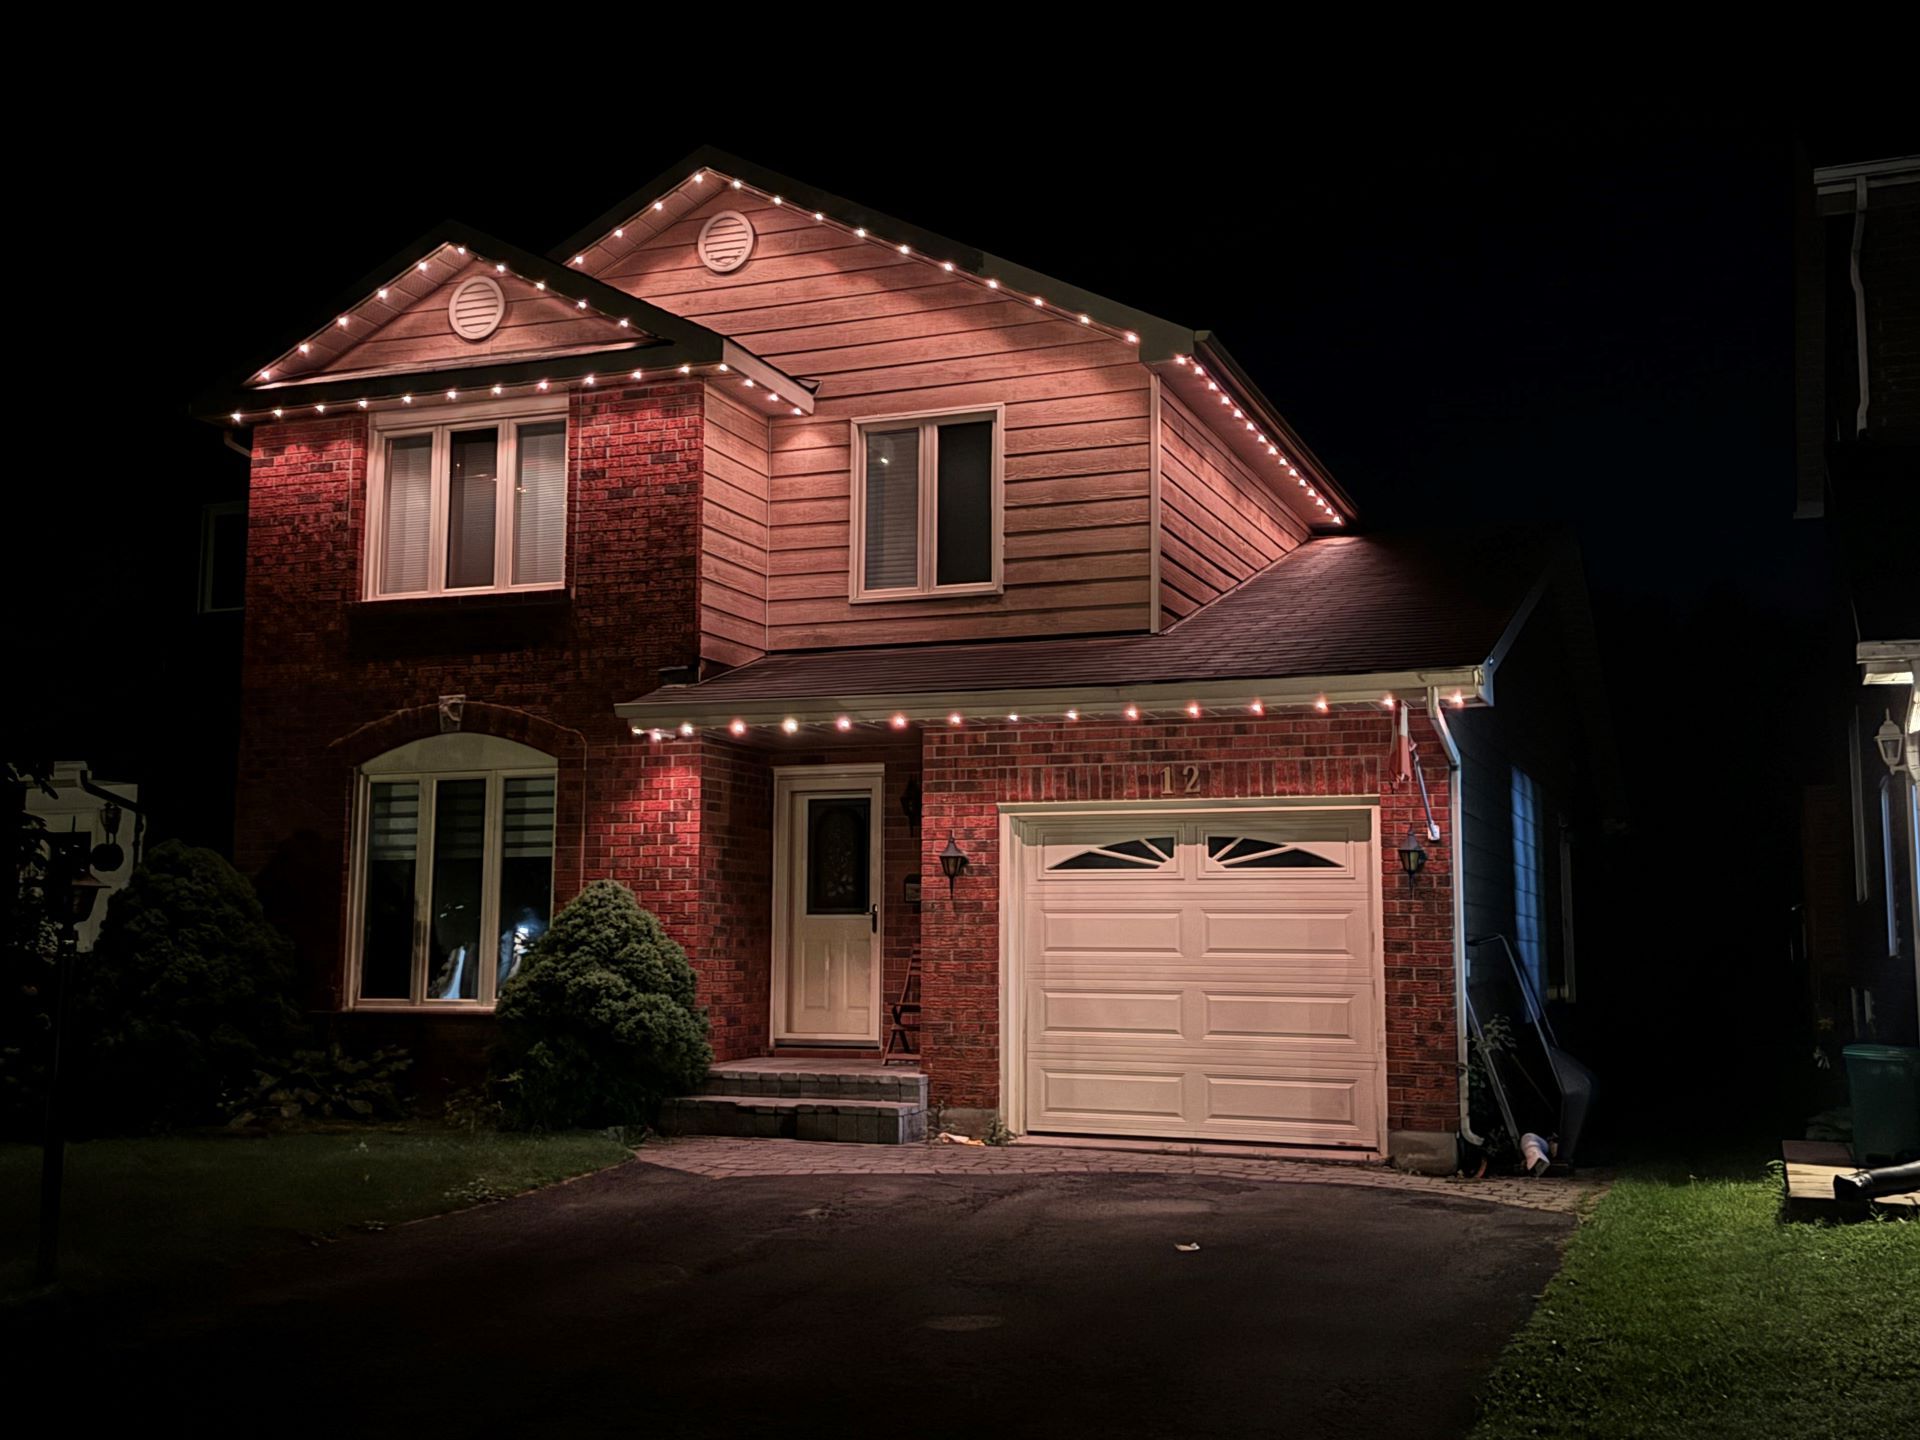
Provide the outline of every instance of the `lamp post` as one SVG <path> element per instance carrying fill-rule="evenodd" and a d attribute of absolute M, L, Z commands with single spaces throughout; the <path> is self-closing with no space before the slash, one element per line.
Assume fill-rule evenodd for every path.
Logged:
<path fill-rule="evenodd" d="M 55 961 L 54 998 L 44 1126 L 39 1232 L 34 1281 L 45 1286 L 57 1280 L 60 1218 L 64 1173 L 64 1138 L 60 1088 L 61 1051 L 68 1018 L 78 927 L 90 917 L 101 891 L 110 888 L 89 869 L 84 844 L 67 844 L 69 837 L 57 837 L 50 842 L 47 892 L 60 935 Z"/>

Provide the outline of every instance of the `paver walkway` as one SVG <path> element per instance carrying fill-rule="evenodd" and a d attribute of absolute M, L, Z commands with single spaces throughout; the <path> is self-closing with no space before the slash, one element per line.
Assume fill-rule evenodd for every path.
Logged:
<path fill-rule="evenodd" d="M 942 1144 L 884 1146 L 759 1138 L 690 1137 L 650 1141 L 636 1153 L 641 1162 L 714 1179 L 835 1174 L 860 1175 L 996 1175 L 1019 1176 L 1097 1174 L 1207 1177 L 1296 1184 L 1352 1186 L 1479 1200 L 1538 1211 L 1579 1216 L 1605 1191 L 1609 1178 L 1599 1171 L 1557 1179 L 1429 1177 L 1404 1173 L 1384 1166 L 1191 1151 L 1131 1151 L 1025 1142 L 997 1148 Z"/>

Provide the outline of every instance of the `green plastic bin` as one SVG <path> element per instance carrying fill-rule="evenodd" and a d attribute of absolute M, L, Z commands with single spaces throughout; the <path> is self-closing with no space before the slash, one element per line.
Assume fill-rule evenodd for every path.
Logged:
<path fill-rule="evenodd" d="M 1882 1165 L 1920 1159 L 1920 1049 L 1881 1045 L 1854 1045 L 1845 1047 L 1844 1054 L 1852 1106 L 1854 1134 L 1853 1151 L 1856 1162 L 1865 1165 Z"/>

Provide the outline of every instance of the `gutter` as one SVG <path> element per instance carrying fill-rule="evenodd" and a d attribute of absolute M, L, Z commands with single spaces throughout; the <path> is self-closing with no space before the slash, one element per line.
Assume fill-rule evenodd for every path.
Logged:
<path fill-rule="evenodd" d="M 1449 821 L 1453 851 L 1452 896 L 1452 946 L 1454 955 L 1457 1053 L 1459 1069 L 1459 1132 L 1462 1138 L 1476 1147 L 1485 1145 L 1485 1139 L 1472 1130 L 1470 1108 L 1468 1017 L 1463 816 L 1462 758 L 1457 742 L 1446 718 L 1439 688 L 1430 688 L 1427 693 L 1428 713 L 1441 740 L 1449 764 Z"/>
<path fill-rule="evenodd" d="M 1868 182 L 1866 176 L 1855 176 L 1854 185 L 1855 210 L 1850 253 L 1850 281 L 1853 293 L 1856 336 L 1859 396 L 1856 414 L 1856 435 L 1864 434 L 1867 428 L 1869 398 L 1868 343 L 1864 289 L 1860 267 L 1860 261 L 1868 201 Z"/>

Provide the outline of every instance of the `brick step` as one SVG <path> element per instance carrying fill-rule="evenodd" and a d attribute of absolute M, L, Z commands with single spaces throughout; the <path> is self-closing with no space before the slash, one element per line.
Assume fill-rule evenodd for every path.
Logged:
<path fill-rule="evenodd" d="M 795 1099 L 896 1101 L 926 1106 L 928 1098 L 928 1083 L 926 1075 L 915 1070 L 870 1068 L 837 1070 L 830 1067 L 796 1068 L 790 1065 L 762 1069 L 734 1064 L 711 1071 L 701 1086 L 701 1094 Z"/>
<path fill-rule="evenodd" d="M 662 1108 L 661 1129 L 668 1135 L 712 1135 L 886 1144 L 905 1144 L 926 1140 L 927 1115 L 923 1104 L 898 1100 L 790 1097 L 707 1093 L 670 1099 Z"/>

